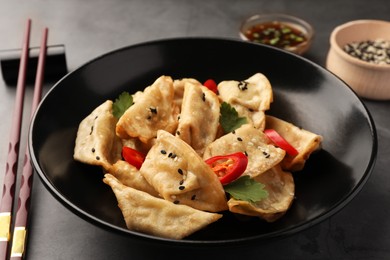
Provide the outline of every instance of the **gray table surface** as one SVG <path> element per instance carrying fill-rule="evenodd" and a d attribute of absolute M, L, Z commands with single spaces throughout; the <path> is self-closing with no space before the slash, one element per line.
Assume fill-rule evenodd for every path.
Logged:
<path fill-rule="evenodd" d="M 72 70 L 101 54 L 125 46 L 156 39 L 190 36 L 214 36 L 232 38 L 238 38 L 238 28 L 241 21 L 247 16 L 257 12 L 264 13 L 282 12 L 298 16 L 308 21 L 314 26 L 316 33 L 312 47 L 305 57 L 324 66 L 329 45 L 329 35 L 334 27 L 347 21 L 358 19 L 390 19 L 390 2 L 386 0 L 343 0 L 339 1 L 327 0 L 281 0 L 277 1 L 255 0 L 210 0 L 206 1 L 176 0 L 78 0 L 57 1 L 34 0 L 26 1 L 16 0 L 12 1 L 0 0 L 0 49 L 20 48 L 25 20 L 29 17 L 33 20 L 31 46 L 39 46 L 42 27 L 49 26 L 49 45 L 65 44 L 68 69 Z M 29 242 L 27 248 L 27 259 L 153 259 L 160 258 L 164 255 L 173 259 L 188 259 L 201 257 L 227 259 L 259 259 L 263 257 L 267 259 L 390 259 L 390 174 L 388 169 L 390 152 L 390 101 L 377 101 L 363 100 L 373 117 L 377 128 L 379 146 L 377 162 L 371 177 L 358 196 L 341 211 L 327 220 L 296 235 L 262 245 L 239 248 L 225 248 L 188 250 L 161 246 L 146 246 L 122 236 L 108 232 L 81 219 L 69 211 L 51 196 L 37 176 L 34 180 Z M 15 93 L 15 88 L 7 86 L 0 79 L 0 169 L 5 169 L 5 165 Z M 32 89 L 30 86 L 27 90 L 24 118 L 24 125 L 27 129 L 31 103 Z M 24 151 L 27 130 L 23 129 L 21 151 Z M 46 92 L 53 84 L 45 84 Z"/>

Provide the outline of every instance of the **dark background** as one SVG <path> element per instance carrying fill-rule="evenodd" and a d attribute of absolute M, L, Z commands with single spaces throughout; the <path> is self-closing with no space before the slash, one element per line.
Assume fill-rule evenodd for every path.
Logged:
<path fill-rule="evenodd" d="M 28 1 L 16 0 L 12 1 L 0 0 L 0 50 L 20 48 L 24 26 L 28 17 L 32 19 L 31 46 L 39 46 L 43 26 L 49 27 L 49 45 L 65 44 L 68 67 L 70 71 L 90 60 L 109 51 L 141 42 L 158 39 L 188 36 L 214 36 L 238 39 L 238 29 L 241 21 L 251 14 L 281 12 L 301 17 L 313 25 L 315 32 L 315 37 L 312 47 L 305 57 L 324 67 L 329 46 L 329 36 L 334 27 L 348 21 L 358 19 L 380 19 L 385 20 L 390 18 L 390 2 L 386 0 L 345 0 L 341 1 L 295 0 L 268 1 L 260 0 L 247 0 L 243 1 L 225 0 L 194 1 L 188 0 L 111 0 L 57 1 L 35 0 Z M 34 183 L 30 234 L 27 252 L 27 259 L 155 259 L 164 255 L 179 259 L 197 258 L 201 257 L 231 259 L 390 259 L 390 211 L 390 177 L 389 173 L 390 139 L 389 101 L 378 101 L 362 100 L 372 115 L 376 125 L 379 145 L 377 162 L 371 177 L 356 198 L 341 211 L 327 220 L 297 235 L 262 245 L 240 248 L 198 249 L 189 251 L 170 247 L 146 247 L 137 242 L 115 234 L 110 233 L 79 218 L 55 200 L 36 177 Z M 8 86 L 0 80 L 0 169 L 5 169 L 5 165 L 15 92 L 15 88 Z M 32 88 L 27 88 L 24 121 L 26 127 L 30 114 Z M 23 130 L 22 141 L 26 139 L 27 130 Z M 45 92 L 53 85 L 48 83 L 45 87 Z M 24 151 L 24 144 L 20 151 Z"/>

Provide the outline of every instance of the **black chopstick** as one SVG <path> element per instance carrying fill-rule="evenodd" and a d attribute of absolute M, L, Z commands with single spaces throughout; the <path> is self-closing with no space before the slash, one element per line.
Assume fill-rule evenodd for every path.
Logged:
<path fill-rule="evenodd" d="M 31 194 L 33 175 L 33 171 L 27 145 L 25 155 L 25 159 L 22 173 L 21 184 L 19 191 L 18 204 L 15 221 L 11 251 L 11 259 L 21 259 L 24 255 L 27 238 L 27 227 L 29 212 L 29 206 Z M 42 35 L 42 39 L 41 43 L 35 82 L 33 99 L 31 111 L 31 117 L 32 117 L 41 100 L 42 88 L 44 74 L 47 46 L 48 28 L 44 28 Z"/>
<path fill-rule="evenodd" d="M 18 162 L 19 148 L 21 128 L 23 108 L 27 66 L 28 60 L 31 24 L 31 20 L 28 19 L 24 35 L 22 46 L 22 52 L 20 61 L 18 79 L 16 91 L 16 95 L 10 140 L 9 139 L 8 155 L 6 165 L 6 169 L 4 177 L 3 190 L 0 207 L 0 259 L 6 259 L 10 237 L 11 219 L 13 208 L 14 196 Z"/>

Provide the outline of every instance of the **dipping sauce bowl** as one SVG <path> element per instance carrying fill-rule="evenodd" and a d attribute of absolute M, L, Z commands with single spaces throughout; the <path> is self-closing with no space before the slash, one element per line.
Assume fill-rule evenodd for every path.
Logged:
<path fill-rule="evenodd" d="M 286 14 L 258 14 L 251 16 L 244 21 L 241 26 L 239 35 L 243 40 L 272 46 L 276 47 L 301 55 L 305 53 L 310 47 L 314 33 L 314 31 L 311 25 L 302 19 Z"/>

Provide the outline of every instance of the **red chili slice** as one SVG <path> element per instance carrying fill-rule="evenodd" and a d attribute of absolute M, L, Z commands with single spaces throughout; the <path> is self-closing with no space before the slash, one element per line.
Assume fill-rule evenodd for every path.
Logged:
<path fill-rule="evenodd" d="M 134 166 L 138 169 L 140 169 L 145 159 L 145 155 L 138 151 L 129 147 L 124 146 L 122 149 L 122 155 L 125 160 L 125 161 Z"/>
<path fill-rule="evenodd" d="M 219 178 L 220 182 L 224 185 L 229 183 L 235 180 L 243 174 L 246 169 L 248 163 L 248 159 L 246 155 L 241 152 L 231 154 L 212 157 L 204 161 L 209 165 Z"/>
<path fill-rule="evenodd" d="M 286 151 L 286 153 L 292 156 L 294 156 L 298 155 L 299 152 L 286 140 L 276 131 L 273 129 L 265 129 L 264 132 L 272 141 L 273 143 L 282 149 Z"/>
<path fill-rule="evenodd" d="M 218 90 L 216 82 L 212 79 L 209 79 L 205 81 L 203 85 L 209 89 L 210 90 L 217 94 L 218 92 Z"/>

